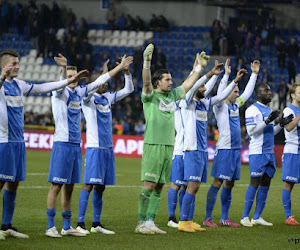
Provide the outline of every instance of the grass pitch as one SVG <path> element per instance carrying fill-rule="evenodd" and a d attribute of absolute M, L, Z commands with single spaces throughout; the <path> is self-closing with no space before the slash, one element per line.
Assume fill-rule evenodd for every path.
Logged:
<path fill-rule="evenodd" d="M 162 194 L 161 205 L 155 222 L 162 229 L 167 231 L 167 235 L 139 235 L 134 233 L 137 220 L 137 199 L 141 188 L 140 175 L 140 159 L 116 158 L 117 185 L 106 189 L 104 195 L 101 221 L 107 228 L 116 231 L 115 235 L 92 234 L 86 237 L 64 237 L 60 239 L 47 238 L 44 234 L 47 226 L 46 207 L 46 198 L 50 184 L 47 182 L 50 153 L 44 152 L 27 151 L 27 180 L 21 183 L 18 192 L 13 225 L 23 232 L 29 235 L 31 239 L 16 239 L 9 237 L 4 241 L 0 241 L 0 249 L 252 249 L 271 248 L 279 249 L 293 248 L 300 244 L 300 227 L 293 227 L 284 225 L 284 212 L 281 200 L 282 183 L 281 178 L 281 169 L 277 169 L 276 175 L 272 182 L 265 210 L 262 215 L 266 220 L 274 223 L 273 227 L 256 226 L 251 228 L 223 228 L 212 229 L 208 228 L 206 232 L 198 232 L 193 234 L 183 233 L 167 227 L 168 214 L 167 207 L 167 191 L 170 185 L 167 184 Z M 249 180 L 249 171 L 247 166 L 242 166 L 241 180 L 237 182 L 232 195 L 232 202 L 229 217 L 238 223 L 241 218 L 244 206 L 244 198 Z M 205 214 L 206 194 L 211 183 L 211 178 L 208 183 L 201 186 L 196 199 L 195 221 L 202 224 Z M 300 219 L 300 205 L 299 186 L 295 185 L 292 195 L 292 210 L 299 222 Z M 81 185 L 77 184 L 73 193 L 72 224 L 76 228 L 78 207 L 78 201 Z M 220 204 L 220 191 L 218 197 L 213 215 L 215 222 L 219 220 L 221 211 Z M 86 217 L 86 224 L 89 229 L 92 222 L 92 207 L 91 196 Z M 61 231 L 62 221 L 60 204 L 58 200 L 56 220 L 56 227 Z M 254 205 L 250 215 L 252 217 L 254 210 Z M 179 218 L 179 210 L 176 217 Z M 2 206 L 0 212 L 2 213 Z"/>

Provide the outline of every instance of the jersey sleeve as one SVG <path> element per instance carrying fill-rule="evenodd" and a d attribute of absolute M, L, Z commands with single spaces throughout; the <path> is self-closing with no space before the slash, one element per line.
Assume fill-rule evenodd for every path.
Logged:
<path fill-rule="evenodd" d="M 116 103 L 117 93 L 118 92 L 107 92 L 102 95 L 104 96 L 108 99 L 110 104 L 114 104 Z"/>
<path fill-rule="evenodd" d="M 293 114 L 294 116 L 294 114 L 293 110 L 287 107 L 287 109 L 286 107 L 283 111 L 283 117 L 286 117 L 290 115 L 291 114 Z"/>
<path fill-rule="evenodd" d="M 142 92 L 141 96 L 141 100 L 143 103 L 150 102 L 151 102 L 151 101 L 153 98 L 154 94 L 154 90 L 153 89 L 150 95 L 148 95 Z"/>
<path fill-rule="evenodd" d="M 22 95 L 26 95 L 28 96 L 32 90 L 32 89 L 34 85 L 32 83 L 17 79 L 13 79 L 16 81 L 22 92 Z"/>
<path fill-rule="evenodd" d="M 173 90 L 172 90 L 175 94 L 175 99 L 174 101 L 178 100 L 183 98 L 185 94 L 185 89 L 181 86 L 178 87 Z"/>

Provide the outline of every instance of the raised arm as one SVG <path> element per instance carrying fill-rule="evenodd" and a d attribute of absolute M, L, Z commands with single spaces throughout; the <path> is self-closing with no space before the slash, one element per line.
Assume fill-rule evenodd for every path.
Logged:
<path fill-rule="evenodd" d="M 154 50 L 154 46 L 152 43 L 148 45 L 144 51 L 143 56 L 144 61 L 143 64 L 142 78 L 143 80 L 143 87 L 142 92 L 147 95 L 149 95 L 152 93 L 153 87 L 152 83 L 151 82 L 151 63 L 152 55 Z"/>
<path fill-rule="evenodd" d="M 103 74 L 100 76 L 93 82 L 87 85 L 87 91 L 88 93 L 96 89 L 103 84 L 107 82 L 110 78 L 114 77 L 117 73 L 123 70 L 127 67 L 133 62 L 133 58 L 132 56 L 126 57 L 126 55 L 125 54 L 122 58 L 121 62 L 113 69 L 107 73 Z"/>
<path fill-rule="evenodd" d="M 204 96 L 207 97 L 210 93 L 214 87 L 217 81 L 218 77 L 218 76 L 224 71 L 220 69 L 225 65 L 223 63 L 219 63 L 216 59 L 215 61 L 215 65 L 212 69 L 212 70 L 207 73 L 206 76 L 207 78 L 211 78 L 210 79 L 206 84 L 205 86 L 206 88 L 206 92 L 205 90 Z"/>
<path fill-rule="evenodd" d="M 207 56 L 203 50 L 200 54 L 198 52 L 197 57 L 198 64 L 196 67 L 193 73 L 185 80 L 181 86 L 183 87 L 186 93 L 192 88 L 195 83 L 200 77 L 200 76 L 204 69 L 206 67 L 209 60 L 210 56 Z"/>
<path fill-rule="evenodd" d="M 255 60 L 255 61 L 251 63 L 251 67 L 252 73 L 244 91 L 240 97 L 238 98 L 238 102 L 240 106 L 240 107 L 244 105 L 245 102 L 249 99 L 252 94 L 255 87 L 256 82 L 260 67 L 260 62 L 257 60 Z"/>
<path fill-rule="evenodd" d="M 81 79 L 87 77 L 89 73 L 87 70 L 83 70 L 79 72 L 71 77 L 67 79 L 55 82 L 51 82 L 39 84 L 33 84 L 32 90 L 28 92 L 27 95 L 30 93 L 32 94 L 39 93 L 45 93 L 62 88 L 73 82 L 77 82 Z"/>
<path fill-rule="evenodd" d="M 227 83 L 231 72 L 230 59 L 227 59 L 224 66 L 225 70 L 225 73 L 220 83 L 218 88 L 217 93 L 218 94 L 224 90 L 227 86 Z"/>
<path fill-rule="evenodd" d="M 131 75 L 129 70 L 129 66 L 124 69 L 125 86 L 121 90 L 117 91 L 116 97 L 116 101 L 122 100 L 124 98 L 134 91 L 134 87 L 132 79 L 132 75 Z"/>
<path fill-rule="evenodd" d="M 56 60 L 57 65 L 61 66 L 61 75 L 60 80 L 68 79 L 67 78 L 67 59 L 60 53 L 59 52 L 58 57 L 54 57 L 55 62 Z M 62 88 L 57 90 L 57 94 L 60 95 L 64 90 L 64 88 Z"/>
<path fill-rule="evenodd" d="M 4 82 L 8 75 L 9 77 L 10 73 L 10 72 L 13 66 L 11 65 L 7 65 L 9 66 L 3 66 L 1 71 L 0 82 L 0 90 L 2 87 Z"/>

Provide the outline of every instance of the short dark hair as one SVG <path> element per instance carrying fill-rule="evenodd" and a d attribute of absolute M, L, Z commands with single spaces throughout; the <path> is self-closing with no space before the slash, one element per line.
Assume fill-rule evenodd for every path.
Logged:
<path fill-rule="evenodd" d="M 19 55 L 15 50 L 7 49 L 3 51 L 2 51 L 0 55 L 0 64 L 2 65 L 4 62 L 7 56 L 18 57 L 19 59 Z"/>
<path fill-rule="evenodd" d="M 158 81 L 162 79 L 163 78 L 163 74 L 170 74 L 170 72 L 168 70 L 164 69 L 160 69 L 156 71 L 155 71 L 153 75 L 152 80 L 153 88 L 156 89 L 158 84 Z"/>
<path fill-rule="evenodd" d="M 268 86 L 270 85 L 263 83 L 261 83 L 256 86 L 254 91 L 256 96 L 257 96 L 258 92 L 259 94 L 259 89 L 263 86 Z"/>

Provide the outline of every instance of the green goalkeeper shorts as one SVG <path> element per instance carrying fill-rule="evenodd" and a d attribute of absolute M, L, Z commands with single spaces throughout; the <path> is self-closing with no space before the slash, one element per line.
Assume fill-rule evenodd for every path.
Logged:
<path fill-rule="evenodd" d="M 143 155 L 141 165 L 141 181 L 148 181 L 158 183 L 164 183 L 169 182 L 172 162 L 173 146 L 167 145 L 162 145 L 148 144 L 144 143 L 143 150 Z"/>

